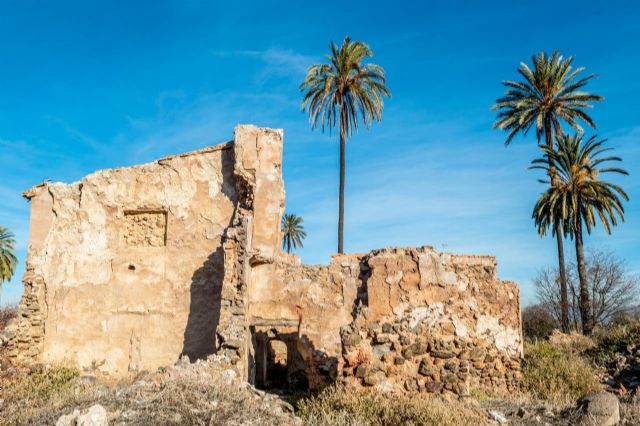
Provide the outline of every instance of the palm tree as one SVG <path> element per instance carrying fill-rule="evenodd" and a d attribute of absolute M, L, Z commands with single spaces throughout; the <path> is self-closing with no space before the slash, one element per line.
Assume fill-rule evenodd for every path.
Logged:
<path fill-rule="evenodd" d="M 6 228 L 0 226 L 0 289 L 4 281 L 9 281 L 15 273 L 15 268 L 17 263 L 17 259 L 15 255 L 15 242 L 14 235 Z"/>
<path fill-rule="evenodd" d="M 509 132 L 504 144 L 508 145 L 517 134 L 527 134 L 531 128 L 535 127 L 538 144 L 544 135 L 547 148 L 553 149 L 554 137 L 562 136 L 562 121 L 579 132 L 583 133 L 579 120 L 594 128 L 596 122 L 584 111 L 592 106 L 590 102 L 604 100 L 602 96 L 580 91 L 594 75 L 589 75 L 577 78 L 585 68 L 572 69 L 573 56 L 565 59 L 556 50 L 550 57 L 543 52 L 532 57 L 533 69 L 521 62 L 518 73 L 523 77 L 524 81 L 503 81 L 503 85 L 507 88 L 503 97 L 498 99 L 492 110 L 500 110 L 493 127 Z M 557 242 L 561 299 L 561 323 L 563 331 L 569 331 L 569 312 L 567 294 L 567 283 L 564 256 L 562 231 L 552 223 Z M 549 162 L 550 181 L 553 186 L 556 181 L 554 164 Z"/>
<path fill-rule="evenodd" d="M 345 162 L 346 141 L 358 128 L 360 119 L 367 130 L 373 121 L 382 121 L 383 96 L 390 96 L 390 92 L 386 85 L 384 70 L 379 66 L 371 63 L 363 64 L 364 59 L 372 57 L 372 51 L 364 42 L 352 41 L 346 36 L 341 46 L 330 42 L 330 54 L 326 56 L 328 63 L 316 64 L 309 67 L 306 77 L 299 89 L 305 94 L 301 106 L 303 111 L 308 111 L 311 125 L 314 129 L 320 124 L 324 132 L 325 127 L 330 130 L 338 124 L 340 135 L 340 177 L 339 200 L 338 253 L 343 253 Z"/>
<path fill-rule="evenodd" d="M 302 241 L 307 235 L 303 225 L 303 218 L 294 214 L 285 214 L 282 218 L 281 225 L 281 229 L 284 235 L 282 247 L 284 249 L 290 254 L 292 249 L 296 249 L 299 247 L 303 247 Z"/>
<path fill-rule="evenodd" d="M 580 295 L 579 300 L 581 321 L 584 334 L 591 334 L 593 327 L 593 319 L 591 314 L 583 244 L 583 228 L 590 234 L 598 218 L 607 232 L 611 234 L 611 226 L 617 225 L 619 219 L 624 222 L 624 209 L 621 200 L 628 200 L 628 196 L 620 186 L 600 179 L 601 174 L 607 173 L 628 174 L 625 170 L 617 167 L 601 167 L 604 163 L 622 161 L 618 156 L 599 157 L 601 154 L 612 149 L 602 147 L 606 140 L 597 141 L 595 135 L 583 143 L 582 135 L 577 134 L 572 136 L 563 135 L 558 138 L 556 150 L 543 145 L 544 157 L 534 160 L 532 168 L 542 169 L 555 178 L 557 182 L 544 192 L 538 200 L 533 211 L 533 217 L 542 236 L 549 227 L 559 225 L 563 232 L 574 238 L 580 286 Z M 556 167 L 552 175 L 550 167 Z"/>

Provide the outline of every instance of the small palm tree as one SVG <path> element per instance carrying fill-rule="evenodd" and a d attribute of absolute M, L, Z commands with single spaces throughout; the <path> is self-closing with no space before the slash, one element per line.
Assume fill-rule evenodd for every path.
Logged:
<path fill-rule="evenodd" d="M 352 41 L 346 36 L 341 46 L 330 42 L 330 54 L 326 56 L 328 63 L 312 65 L 308 70 L 307 75 L 299 90 L 305 93 L 301 106 L 303 111 L 308 111 L 312 128 L 316 128 L 320 124 L 324 132 L 325 126 L 330 130 L 338 125 L 340 134 L 340 174 L 338 240 L 338 253 L 343 253 L 344 207 L 345 175 L 345 159 L 346 141 L 358 128 L 360 118 L 367 129 L 373 121 L 382 121 L 383 96 L 390 96 L 390 92 L 386 85 L 384 70 L 378 65 L 362 62 L 367 58 L 372 57 L 372 50 L 361 41 Z"/>
<path fill-rule="evenodd" d="M 579 303 L 583 334 L 591 334 L 593 327 L 593 319 L 591 315 L 583 242 L 583 229 L 590 233 L 599 218 L 608 234 L 611 234 L 611 227 L 617 225 L 619 219 L 624 222 L 624 209 L 621 200 L 628 200 L 628 196 L 620 186 L 600 179 L 601 174 L 607 173 L 628 174 L 625 170 L 617 167 L 601 167 L 604 163 L 622 161 L 618 156 L 599 157 L 601 154 L 612 149 L 602 147 L 606 140 L 597 141 L 595 135 L 583 143 L 582 135 L 577 134 L 572 136 L 564 135 L 558 138 L 556 150 L 543 145 L 544 157 L 534 160 L 532 168 L 542 169 L 551 175 L 549 163 L 558 168 L 554 171 L 557 182 L 543 193 L 536 203 L 533 214 L 540 235 L 544 235 L 548 228 L 559 225 L 564 233 L 574 238 L 580 285 Z"/>
<path fill-rule="evenodd" d="M 527 134 L 531 128 L 535 127 L 538 144 L 544 135 L 547 147 L 553 149 L 555 137 L 562 135 L 562 124 L 563 122 L 582 134 L 581 121 L 595 129 L 595 121 L 584 111 L 592 107 L 590 102 L 603 100 L 602 96 L 580 91 L 594 75 L 593 74 L 578 78 L 584 68 L 572 69 L 573 56 L 565 59 L 556 51 L 550 56 L 542 52 L 532 57 L 533 69 L 521 62 L 518 72 L 524 81 L 502 81 L 507 89 L 504 96 L 492 106 L 492 110 L 500 110 L 493 127 L 509 132 L 504 144 L 508 145 L 517 134 Z M 561 299 L 561 321 L 563 331 L 568 331 L 569 326 L 567 289 L 562 232 L 555 226 L 552 233 L 556 236 L 557 242 Z M 555 166 L 549 162 L 550 183 L 555 184 Z"/>
<path fill-rule="evenodd" d="M 15 255 L 15 242 L 14 235 L 7 229 L 0 226 L 0 289 L 4 281 L 10 281 L 15 272 L 15 268 L 17 263 L 17 259 Z"/>
<path fill-rule="evenodd" d="M 303 247 L 302 241 L 307 235 L 303 225 L 303 218 L 294 214 L 285 214 L 282 218 L 281 225 L 281 229 L 284 235 L 282 248 L 286 250 L 290 255 L 292 249 L 296 249 L 299 247 Z"/>

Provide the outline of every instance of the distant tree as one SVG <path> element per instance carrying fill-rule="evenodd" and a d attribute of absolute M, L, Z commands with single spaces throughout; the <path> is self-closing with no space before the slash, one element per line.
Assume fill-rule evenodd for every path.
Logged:
<path fill-rule="evenodd" d="M 15 239 L 13 234 L 6 228 L 0 226 L 0 290 L 3 283 L 9 281 L 15 273 L 15 268 L 17 263 L 17 259 L 15 253 Z"/>
<path fill-rule="evenodd" d="M 559 324 L 558 318 L 551 313 L 551 307 L 545 304 L 541 303 L 539 304 L 531 305 L 524 308 L 522 312 L 523 334 L 524 332 L 525 337 L 531 337 L 544 338 L 549 336 L 554 330 L 558 328 Z"/>
<path fill-rule="evenodd" d="M 290 254 L 292 249 L 296 249 L 299 247 L 303 247 L 302 241 L 307 235 L 303 225 L 303 218 L 294 214 L 286 214 L 282 217 L 281 228 L 284 236 L 283 241 L 282 248 L 286 250 Z"/>
<path fill-rule="evenodd" d="M 585 111 L 592 106 L 590 102 L 603 100 L 602 96 L 580 91 L 594 75 L 593 74 L 578 78 L 584 68 L 572 68 L 573 57 L 563 58 L 557 50 L 550 56 L 542 52 L 532 57 L 533 69 L 521 62 L 518 72 L 524 80 L 520 81 L 503 81 L 503 85 L 507 88 L 505 94 L 492 106 L 492 110 L 500 110 L 493 127 L 509 132 L 504 144 L 508 145 L 517 134 L 527 134 L 531 128 L 535 127 L 538 144 L 544 135 L 546 145 L 551 149 L 554 145 L 554 137 L 561 136 L 563 122 L 579 132 L 584 131 L 578 122 L 581 121 L 595 129 L 595 122 Z M 566 331 L 568 324 L 568 313 L 567 290 L 562 232 L 559 224 L 552 224 L 552 234 L 556 235 L 558 256 L 560 289 L 562 304 L 562 328 Z M 554 164 L 549 162 L 550 184 L 556 183 Z"/>
<path fill-rule="evenodd" d="M 586 264 L 587 286 L 591 302 L 590 307 L 594 325 L 605 325 L 623 318 L 635 318 L 640 310 L 640 277 L 629 273 L 624 261 L 617 258 L 612 253 L 603 251 L 592 251 L 587 254 Z M 560 320 L 560 302 L 557 290 L 557 269 L 545 269 L 540 271 L 534 280 L 537 296 L 537 300 L 540 305 L 546 307 L 555 320 Z M 576 263 L 571 263 L 568 268 L 569 306 L 571 329 L 581 330 L 581 319 L 579 298 L 580 286 Z"/>
<path fill-rule="evenodd" d="M 611 226 L 617 225 L 618 219 L 624 221 L 623 200 L 628 200 L 628 196 L 620 186 L 600 179 L 604 173 L 613 173 L 627 175 L 626 171 L 618 167 L 600 167 L 605 163 L 622 161 L 618 156 L 599 157 L 604 153 L 612 149 L 602 147 L 606 140 L 597 140 L 595 135 L 584 142 L 582 135 L 577 134 L 572 136 L 562 135 L 557 138 L 557 150 L 543 145 L 544 157 L 533 161 L 533 168 L 543 169 L 550 176 L 555 175 L 555 183 L 541 195 L 534 208 L 533 215 L 540 234 L 544 235 L 549 227 L 561 222 L 563 233 L 573 237 L 575 244 L 578 274 L 580 285 L 580 308 L 583 334 L 590 334 L 594 326 L 588 285 L 583 242 L 583 228 L 590 234 L 598 218 L 607 232 L 611 234 Z M 551 173 L 549 164 L 555 164 L 556 171 Z"/>
<path fill-rule="evenodd" d="M 338 126 L 340 134 L 340 177 L 339 198 L 338 253 L 343 253 L 345 170 L 346 141 L 358 128 L 360 118 L 367 129 L 373 121 L 381 121 L 383 108 L 383 96 L 390 96 L 390 92 L 386 85 L 385 74 L 383 68 L 371 63 L 362 63 L 367 58 L 372 57 L 372 51 L 364 42 L 352 41 L 347 36 L 340 47 L 332 41 L 330 47 L 331 53 L 326 56 L 328 63 L 314 64 L 309 68 L 305 79 L 299 88 L 305 94 L 300 108 L 308 112 L 312 128 L 321 125 L 323 132 L 326 126 L 330 130 Z"/>

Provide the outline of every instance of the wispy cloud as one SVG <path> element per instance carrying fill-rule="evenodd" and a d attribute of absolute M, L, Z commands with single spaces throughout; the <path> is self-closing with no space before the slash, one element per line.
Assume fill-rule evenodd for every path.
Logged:
<path fill-rule="evenodd" d="M 238 57 L 253 58 L 262 62 L 263 66 L 256 78 L 257 82 L 261 84 L 267 82 L 270 78 L 277 77 L 283 77 L 300 82 L 304 76 L 308 67 L 320 59 L 319 57 L 302 54 L 289 49 L 284 49 L 273 47 L 265 50 L 247 50 L 225 51 L 218 51 L 214 52 L 214 56 L 225 57 L 231 56 Z"/>
<path fill-rule="evenodd" d="M 97 152 L 104 151 L 106 146 L 90 135 L 69 124 L 69 123 L 62 119 L 58 117 L 48 116 L 47 118 L 57 124 L 61 126 L 68 135 L 73 139 L 89 147 Z"/>

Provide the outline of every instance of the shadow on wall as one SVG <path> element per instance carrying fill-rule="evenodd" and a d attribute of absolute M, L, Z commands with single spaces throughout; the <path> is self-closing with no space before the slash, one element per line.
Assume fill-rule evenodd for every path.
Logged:
<path fill-rule="evenodd" d="M 224 277 L 224 252 L 222 246 L 225 236 L 221 236 L 220 246 L 207 259 L 202 266 L 193 273 L 190 291 L 190 308 L 188 320 L 184 333 L 184 341 L 182 355 L 187 355 L 191 361 L 203 359 L 217 351 L 216 344 L 216 332 L 220 319 L 222 285 Z M 237 195 L 235 191 L 234 164 L 234 149 L 226 149 L 221 152 L 221 165 L 222 179 L 221 192 L 232 201 L 237 206 Z M 230 226 L 233 219 L 231 216 L 225 228 Z"/>
<path fill-rule="evenodd" d="M 338 369 L 338 360 L 334 357 L 330 357 L 322 351 L 316 349 L 307 336 L 300 336 L 297 331 L 281 332 L 274 328 L 256 330 L 255 326 L 251 327 L 254 357 L 249 358 L 249 369 L 252 373 L 254 384 L 258 389 L 287 391 L 302 390 L 319 390 L 336 381 Z"/>
<path fill-rule="evenodd" d="M 216 330 L 220 319 L 222 285 L 224 273 L 223 266 L 224 259 L 222 245 L 208 257 L 203 266 L 196 270 L 193 275 L 190 290 L 190 306 L 189 315 L 184 333 L 184 341 L 182 355 L 187 355 L 191 361 L 204 358 L 216 352 L 215 341 Z"/>

